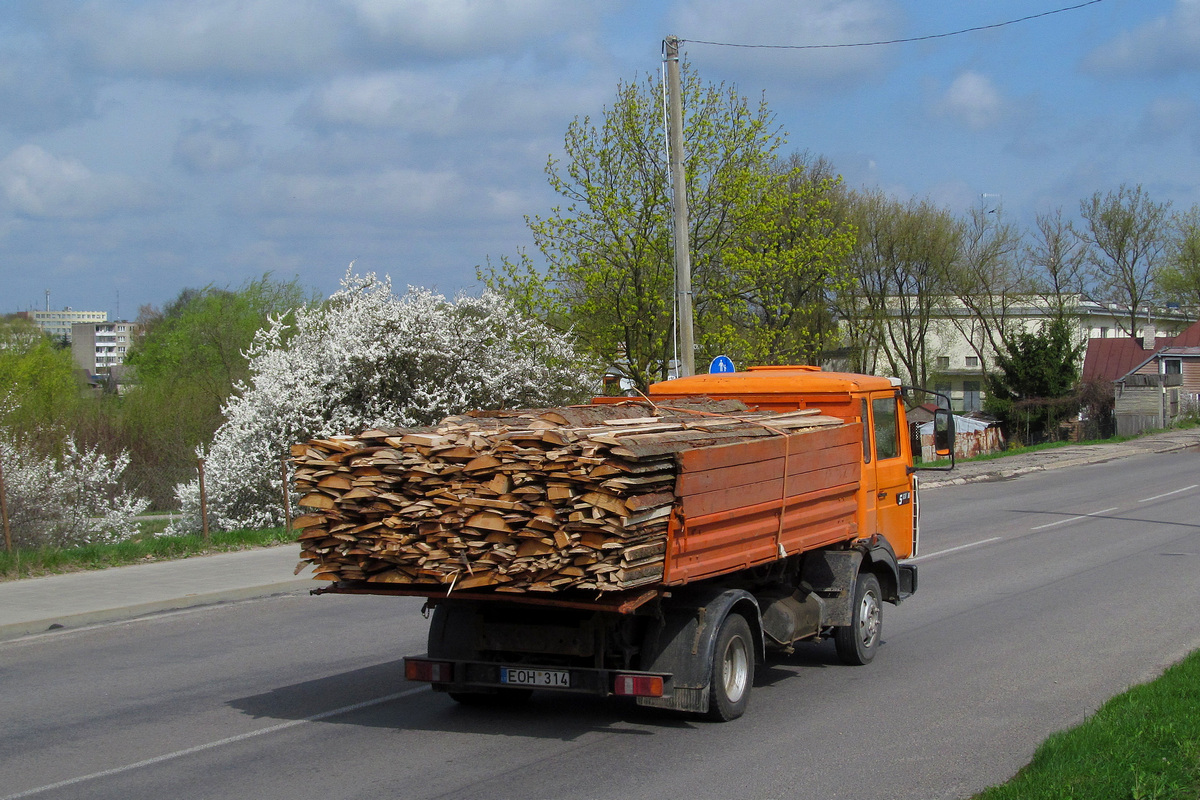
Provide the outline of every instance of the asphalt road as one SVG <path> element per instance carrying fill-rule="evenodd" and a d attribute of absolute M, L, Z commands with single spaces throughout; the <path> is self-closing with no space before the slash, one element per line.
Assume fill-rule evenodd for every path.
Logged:
<path fill-rule="evenodd" d="M 1032 475 L 1010 481 L 944 487 L 924 494 L 920 593 L 900 607 L 885 607 L 885 644 L 871 666 L 838 666 L 830 645 L 809 646 L 760 670 L 749 710 L 738 722 L 715 724 L 601 700 L 545 695 L 514 709 L 469 709 L 402 679 L 400 656 L 423 652 L 425 627 L 416 599 L 294 595 L 218 606 L 0 643 L 0 798 L 381 798 L 856 798 L 959 798 L 1011 776 L 1049 733 L 1079 722 L 1111 695 L 1150 677 L 1200 644 L 1200 454 L 1184 451 Z"/>

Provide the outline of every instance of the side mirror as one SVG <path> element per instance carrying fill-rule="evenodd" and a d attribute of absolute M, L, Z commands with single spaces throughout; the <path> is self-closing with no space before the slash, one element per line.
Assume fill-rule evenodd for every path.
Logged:
<path fill-rule="evenodd" d="M 937 408 L 934 415 L 934 450 L 937 458 L 949 458 L 953 464 L 955 433 L 954 423 L 952 412 L 945 408 Z"/>

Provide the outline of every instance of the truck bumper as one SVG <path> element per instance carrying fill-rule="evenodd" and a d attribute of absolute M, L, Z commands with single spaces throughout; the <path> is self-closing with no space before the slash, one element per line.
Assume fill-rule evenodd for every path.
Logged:
<path fill-rule="evenodd" d="M 671 697 L 672 677 L 670 673 L 521 664 L 504 664 L 491 662 L 405 657 L 405 677 L 412 681 L 431 683 L 435 691 L 470 692 L 484 692 L 505 689 L 534 689 L 568 693 L 580 693 L 600 696 Z"/>
<path fill-rule="evenodd" d="M 911 596 L 916 593 L 918 586 L 918 572 L 917 565 L 911 564 L 900 564 L 898 567 L 898 594 L 900 599 L 904 599 Z"/>

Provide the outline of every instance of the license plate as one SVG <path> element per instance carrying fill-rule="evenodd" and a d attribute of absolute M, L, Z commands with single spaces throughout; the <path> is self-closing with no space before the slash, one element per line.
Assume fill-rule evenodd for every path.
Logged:
<path fill-rule="evenodd" d="M 502 667 L 500 671 L 500 683 L 529 686 L 570 688 L 570 676 L 568 670 L 551 670 Z"/>

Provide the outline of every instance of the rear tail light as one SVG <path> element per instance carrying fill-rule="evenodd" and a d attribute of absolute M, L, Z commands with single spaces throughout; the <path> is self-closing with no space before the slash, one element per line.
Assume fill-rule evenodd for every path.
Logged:
<path fill-rule="evenodd" d="M 407 680 L 413 681 L 436 682 L 450 682 L 453 678 L 453 664 L 449 662 L 443 662 L 413 659 L 405 659 L 405 676 Z"/>
<path fill-rule="evenodd" d="M 614 693 L 619 696 L 638 696 L 659 697 L 663 696 L 663 678 L 659 676 L 633 675 L 617 675 L 614 684 Z"/>

